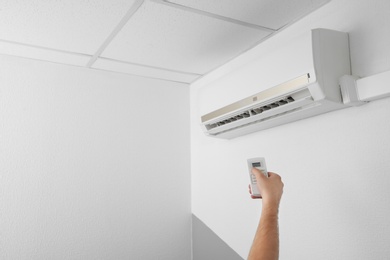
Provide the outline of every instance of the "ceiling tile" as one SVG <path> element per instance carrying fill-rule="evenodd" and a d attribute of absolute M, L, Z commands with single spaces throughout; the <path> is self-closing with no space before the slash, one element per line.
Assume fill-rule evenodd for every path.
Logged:
<path fill-rule="evenodd" d="M 226 0 L 222 1 L 218 0 L 199 0 L 195 1 L 191 0 L 164 0 L 164 2 L 169 2 L 207 12 L 227 17 L 253 24 L 277 30 L 318 8 L 331 0 L 329 0 L 261 0 Z"/>
<path fill-rule="evenodd" d="M 189 83 L 200 77 L 200 75 L 194 74 L 186 74 L 173 71 L 159 69 L 151 67 L 144 66 L 111 60 L 103 58 L 99 58 L 93 65 L 92 68 L 100 69 L 109 71 L 126 73 L 127 74 L 136 75 L 153 78 L 160 79 Z"/>
<path fill-rule="evenodd" d="M 44 49 L 31 46 L 24 45 L 12 43 L 8 42 L 0 41 L 0 54 L 4 54 L 34 59 L 39 60 L 48 61 L 65 64 L 79 66 L 85 66 L 91 57 L 91 56 L 87 55 L 83 55 L 57 51 L 48 49 Z"/>
<path fill-rule="evenodd" d="M 59 0 L 52 1 L 39 0 L 2 0 L 0 8 L 0 40 L 5 40 L 79 53 L 92 54 L 96 51 L 130 8 L 134 2 L 133 0 Z"/>
<path fill-rule="evenodd" d="M 251 28 L 190 12 L 153 2 L 145 2 L 103 52 L 101 56 L 108 58 L 169 69 L 179 71 L 203 74 L 220 65 L 251 47 L 257 42 L 269 35 L 269 32 Z"/>

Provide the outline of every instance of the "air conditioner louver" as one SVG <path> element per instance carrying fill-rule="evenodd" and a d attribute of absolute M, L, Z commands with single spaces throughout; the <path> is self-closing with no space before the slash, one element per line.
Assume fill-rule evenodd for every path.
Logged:
<path fill-rule="evenodd" d="M 215 123 L 205 125 L 209 129 L 215 128 L 238 120 L 243 119 L 250 117 L 255 116 L 262 113 L 266 113 L 268 111 L 283 105 L 294 102 L 294 98 L 290 96 L 286 98 L 272 103 L 267 105 L 263 105 L 258 107 L 255 107 L 240 114 L 231 117 L 224 120 L 219 121 Z"/>

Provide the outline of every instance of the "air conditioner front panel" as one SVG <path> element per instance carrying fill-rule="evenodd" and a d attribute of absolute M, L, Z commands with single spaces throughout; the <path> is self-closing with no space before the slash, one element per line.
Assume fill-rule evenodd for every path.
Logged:
<path fill-rule="evenodd" d="M 205 123 L 211 120 L 213 120 L 222 116 L 227 115 L 240 109 L 245 109 L 258 103 L 265 103 L 271 101 L 269 100 L 277 99 L 279 100 L 284 98 L 280 95 L 288 96 L 305 88 L 305 87 L 310 81 L 310 76 L 308 73 L 301 76 L 283 83 L 251 96 L 226 106 L 202 116 L 201 119 L 202 123 Z"/>

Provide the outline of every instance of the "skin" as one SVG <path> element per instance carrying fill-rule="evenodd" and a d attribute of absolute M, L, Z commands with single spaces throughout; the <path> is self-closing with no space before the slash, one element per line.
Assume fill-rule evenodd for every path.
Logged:
<path fill-rule="evenodd" d="M 278 219 L 279 207 L 284 185 L 279 175 L 272 172 L 268 172 L 269 177 L 264 176 L 260 170 L 253 168 L 252 172 L 256 177 L 257 181 L 257 185 L 261 192 L 262 196 L 262 211 L 259 224 L 257 229 L 251 249 L 249 253 L 248 260 L 275 260 L 279 259 L 279 236 Z M 257 199 L 259 198 L 251 196 L 252 198 Z"/>

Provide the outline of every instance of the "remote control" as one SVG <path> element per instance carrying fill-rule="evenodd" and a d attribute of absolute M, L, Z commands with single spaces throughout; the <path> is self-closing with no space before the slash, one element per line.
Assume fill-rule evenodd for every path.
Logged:
<path fill-rule="evenodd" d="M 255 175 L 251 173 L 252 168 L 256 168 L 262 171 L 265 176 L 268 177 L 268 173 L 266 167 L 265 158 L 261 157 L 256 157 L 258 158 L 252 158 L 247 160 L 248 168 L 250 179 L 250 184 L 252 196 L 255 197 L 261 198 L 261 193 L 257 185 L 257 181 Z"/>

